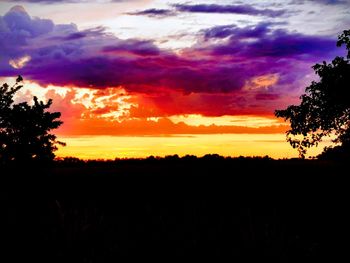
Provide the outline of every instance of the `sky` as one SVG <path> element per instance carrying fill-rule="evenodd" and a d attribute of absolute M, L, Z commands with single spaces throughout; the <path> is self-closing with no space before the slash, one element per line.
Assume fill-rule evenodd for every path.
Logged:
<path fill-rule="evenodd" d="M 57 152 L 59 156 L 75 156 L 85 158 L 142 157 L 151 155 L 192 154 L 218 153 L 225 155 L 268 155 L 278 158 L 298 156 L 284 140 L 284 133 L 288 128 L 288 124 L 274 117 L 274 110 L 298 103 L 299 97 L 312 80 L 318 80 L 310 66 L 323 61 L 329 61 L 337 55 L 345 55 L 344 50 L 336 46 L 337 35 L 350 27 L 350 0 L 280 0 L 221 1 L 107 0 L 88 1 L 84 0 L 0 0 L 0 82 L 13 83 L 15 75 L 23 75 L 26 86 L 17 94 L 16 101 L 30 101 L 34 94 L 43 100 L 53 99 L 52 110 L 61 112 L 64 123 L 56 132 L 68 145 Z"/>

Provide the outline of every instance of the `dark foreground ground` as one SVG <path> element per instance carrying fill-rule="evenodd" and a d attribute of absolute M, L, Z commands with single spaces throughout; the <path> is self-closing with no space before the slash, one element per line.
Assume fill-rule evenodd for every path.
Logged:
<path fill-rule="evenodd" d="M 341 162 L 286 160 L 274 161 L 267 158 L 251 159 L 223 159 L 216 155 L 200 159 L 171 157 L 159 160 L 155 159 L 83 163 L 73 160 L 54 164 L 52 168 L 40 168 L 23 165 L 12 168 L 1 168 L 0 187 L 0 231 L 1 245 L 0 262 L 116 262 L 136 259 L 168 262 L 170 260 L 205 260 L 244 262 L 349 262 L 350 242 L 348 163 Z"/>

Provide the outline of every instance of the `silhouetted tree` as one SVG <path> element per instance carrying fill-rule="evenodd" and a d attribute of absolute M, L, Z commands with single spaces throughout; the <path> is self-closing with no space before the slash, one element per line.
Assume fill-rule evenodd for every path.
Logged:
<path fill-rule="evenodd" d="M 342 34 L 338 36 L 337 47 L 345 45 L 347 52 L 346 58 L 337 56 L 329 64 L 324 61 L 322 64 L 317 64 L 313 66 L 314 71 L 320 77 L 319 81 L 313 81 L 305 90 L 305 94 L 301 95 L 301 102 L 298 106 L 292 105 L 283 110 L 276 110 L 275 115 L 290 121 L 291 128 L 286 132 L 287 140 L 293 147 L 298 149 L 300 157 L 304 158 L 308 147 L 317 146 L 324 136 L 335 135 L 334 143 L 339 143 L 344 147 L 350 146 L 350 30 L 345 30 Z"/>
<path fill-rule="evenodd" d="M 15 83 L 12 87 L 5 83 L 0 88 L 0 163 L 4 164 L 12 162 L 47 161 L 53 160 L 55 156 L 53 152 L 57 149 L 57 144 L 64 145 L 66 144 L 56 140 L 56 136 L 50 133 L 51 130 L 59 127 L 63 123 L 59 119 L 61 115 L 59 112 L 51 112 L 47 111 L 50 107 L 52 103 L 51 99 L 46 103 L 37 100 L 37 96 L 33 98 L 33 105 L 30 105 L 26 102 L 15 104 L 13 98 L 16 92 L 22 88 L 21 82 L 24 80 L 19 75 Z"/>

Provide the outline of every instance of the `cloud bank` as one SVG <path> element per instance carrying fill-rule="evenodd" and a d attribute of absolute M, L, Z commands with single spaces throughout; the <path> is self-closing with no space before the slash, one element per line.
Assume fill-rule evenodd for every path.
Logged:
<path fill-rule="evenodd" d="M 200 32 L 197 43 L 193 46 L 175 53 L 171 50 L 160 49 L 151 40 L 131 39 L 120 39 L 100 27 L 80 31 L 75 24 L 56 24 L 49 19 L 32 18 L 23 8 L 16 6 L 0 18 L 0 50 L 2 50 L 0 65 L 2 77 L 13 76 L 20 74 L 44 86 L 52 84 L 58 86 L 88 87 L 98 89 L 122 86 L 128 93 L 143 94 L 144 114 L 150 116 L 195 113 L 209 115 L 238 114 L 271 113 L 276 105 L 283 102 L 283 98 L 293 89 L 300 88 L 306 72 L 311 72 L 311 65 L 334 56 L 337 51 L 334 39 L 329 37 L 305 35 L 275 28 L 273 23 L 261 23 L 254 26 L 239 27 L 235 25 L 228 25 L 209 28 Z M 141 115 L 141 106 L 133 113 Z M 153 113 L 147 111 L 147 106 L 152 105 Z"/>

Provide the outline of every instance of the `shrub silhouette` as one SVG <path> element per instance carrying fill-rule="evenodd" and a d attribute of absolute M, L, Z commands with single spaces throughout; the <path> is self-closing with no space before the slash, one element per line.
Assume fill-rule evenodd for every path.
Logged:
<path fill-rule="evenodd" d="M 59 127 L 63 123 L 59 119 L 61 115 L 59 112 L 49 112 L 48 110 L 52 103 L 51 99 L 46 103 L 39 101 L 37 97 L 33 97 L 33 105 L 30 105 L 26 102 L 15 104 L 13 98 L 16 92 L 22 88 L 21 84 L 23 80 L 21 76 L 18 76 L 15 83 L 12 87 L 5 83 L 0 88 L 0 164 L 6 164 L 13 162 L 23 162 L 40 161 L 44 162 L 53 160 L 55 156 L 53 151 L 57 150 L 57 145 L 66 145 L 56 140 L 56 136 L 50 133 L 51 130 Z"/>
<path fill-rule="evenodd" d="M 326 136 L 333 134 L 336 136 L 332 143 L 339 143 L 344 147 L 349 144 L 350 140 L 350 30 L 345 30 L 342 34 L 338 36 L 337 47 L 345 45 L 347 52 L 346 58 L 336 56 L 329 65 L 325 61 L 321 64 L 317 64 L 313 66 L 314 71 L 320 78 L 319 82 L 314 81 L 305 89 L 305 93 L 300 97 L 301 101 L 300 106 L 292 105 L 283 110 L 276 110 L 275 115 L 290 121 L 291 127 L 286 134 L 287 140 L 293 147 L 298 149 L 300 157 L 304 158 L 308 148 L 316 145 Z"/>

